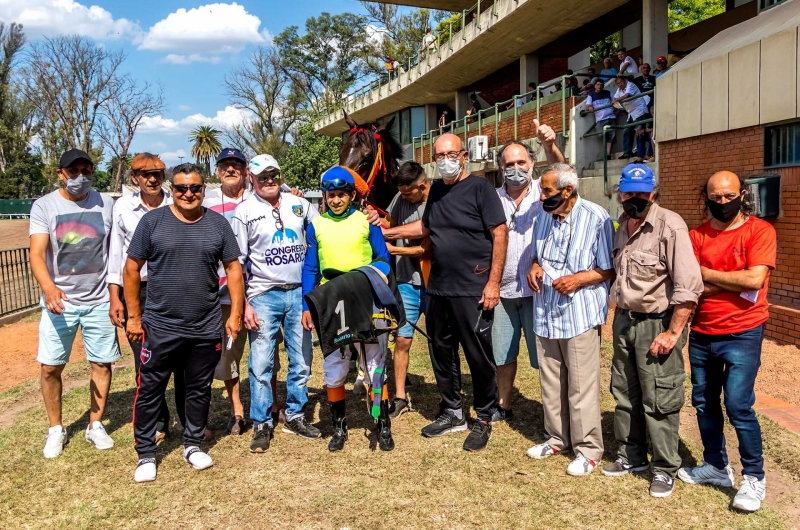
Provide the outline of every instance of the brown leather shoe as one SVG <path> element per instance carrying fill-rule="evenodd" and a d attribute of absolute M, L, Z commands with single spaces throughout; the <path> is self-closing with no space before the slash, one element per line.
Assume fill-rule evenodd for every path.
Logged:
<path fill-rule="evenodd" d="M 232 435 L 240 435 L 244 433 L 245 429 L 245 425 L 243 417 L 239 415 L 235 415 L 230 417 L 226 427 L 227 432 Z"/>

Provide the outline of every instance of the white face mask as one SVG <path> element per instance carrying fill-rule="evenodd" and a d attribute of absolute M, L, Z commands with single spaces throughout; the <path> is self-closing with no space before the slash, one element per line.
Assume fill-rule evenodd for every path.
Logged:
<path fill-rule="evenodd" d="M 458 159 L 454 160 L 447 158 L 437 162 L 437 168 L 439 172 L 443 179 L 448 180 L 452 180 L 456 178 L 461 172 L 461 167 L 459 163 Z"/>

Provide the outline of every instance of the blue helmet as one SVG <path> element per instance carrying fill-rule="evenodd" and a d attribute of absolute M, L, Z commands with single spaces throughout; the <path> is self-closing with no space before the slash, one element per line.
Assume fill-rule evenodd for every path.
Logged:
<path fill-rule="evenodd" d="M 354 191 L 356 186 L 353 171 L 349 168 L 337 165 L 330 168 L 322 175 L 321 180 L 320 187 L 323 192 L 335 190 L 340 190 L 348 192 Z"/>

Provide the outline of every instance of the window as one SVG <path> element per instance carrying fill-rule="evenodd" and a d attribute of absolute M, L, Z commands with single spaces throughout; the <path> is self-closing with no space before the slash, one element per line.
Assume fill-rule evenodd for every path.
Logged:
<path fill-rule="evenodd" d="M 764 167 L 770 167 L 791 166 L 800 165 L 800 122 L 791 123 L 765 128 L 764 159 Z"/>
<path fill-rule="evenodd" d="M 758 0 L 759 4 L 758 5 L 759 11 L 762 11 L 783 3 L 783 2 L 787 0 Z"/>

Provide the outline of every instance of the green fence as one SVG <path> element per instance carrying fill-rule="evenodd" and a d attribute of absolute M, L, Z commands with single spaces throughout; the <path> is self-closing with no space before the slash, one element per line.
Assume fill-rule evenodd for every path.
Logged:
<path fill-rule="evenodd" d="M 30 267 L 29 248 L 20 248 L 0 251 L 0 316 L 39 305 L 41 290 L 34 278 Z"/>
<path fill-rule="evenodd" d="M 28 217 L 35 199 L 0 199 L 0 217 Z"/>

